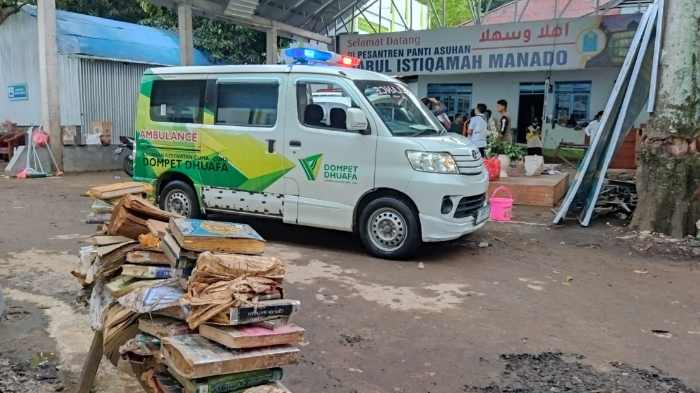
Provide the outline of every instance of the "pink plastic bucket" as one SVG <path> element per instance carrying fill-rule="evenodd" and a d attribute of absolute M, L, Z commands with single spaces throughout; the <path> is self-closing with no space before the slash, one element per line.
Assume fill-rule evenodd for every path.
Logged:
<path fill-rule="evenodd" d="M 491 211 L 490 216 L 491 220 L 496 221 L 510 221 L 511 217 L 513 201 L 511 192 L 507 187 L 501 186 L 495 190 L 490 199 L 491 207 Z M 508 198 L 498 198 L 494 196 L 500 191 L 504 191 L 508 193 Z"/>

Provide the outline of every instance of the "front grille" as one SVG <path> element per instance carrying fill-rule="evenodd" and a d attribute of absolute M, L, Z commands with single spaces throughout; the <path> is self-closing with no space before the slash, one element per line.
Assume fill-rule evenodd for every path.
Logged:
<path fill-rule="evenodd" d="M 477 154 L 478 159 L 474 159 L 472 155 L 452 155 L 458 167 L 460 174 L 470 176 L 474 176 L 481 175 L 484 169 L 483 161 L 479 154 Z"/>
<path fill-rule="evenodd" d="M 463 197 L 458 204 L 453 217 L 457 219 L 472 216 L 476 219 L 476 215 L 478 210 L 484 206 L 486 199 L 486 194 L 483 194 L 475 196 Z"/>

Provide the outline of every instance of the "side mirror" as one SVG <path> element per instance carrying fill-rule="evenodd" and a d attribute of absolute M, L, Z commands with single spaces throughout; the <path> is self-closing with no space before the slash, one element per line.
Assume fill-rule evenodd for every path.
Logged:
<path fill-rule="evenodd" d="M 352 131 L 362 131 L 368 129 L 368 124 L 367 117 L 361 109 L 357 108 L 348 108 L 346 114 L 346 124 L 347 130 Z"/>

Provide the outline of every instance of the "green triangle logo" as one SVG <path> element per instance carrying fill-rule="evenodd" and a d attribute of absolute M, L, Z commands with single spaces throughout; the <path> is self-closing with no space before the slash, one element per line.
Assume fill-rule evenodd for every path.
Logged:
<path fill-rule="evenodd" d="M 315 155 L 300 159 L 298 159 L 309 181 L 315 181 L 319 172 L 321 166 L 322 158 L 323 154 Z"/>

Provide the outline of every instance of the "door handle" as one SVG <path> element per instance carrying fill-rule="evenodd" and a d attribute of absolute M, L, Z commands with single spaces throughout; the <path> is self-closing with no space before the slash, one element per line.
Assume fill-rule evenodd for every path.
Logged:
<path fill-rule="evenodd" d="M 291 140 L 289 143 L 290 146 L 293 147 L 301 147 L 301 142 L 296 140 Z"/>
<path fill-rule="evenodd" d="M 268 153 L 274 153 L 274 148 L 275 140 L 267 140 L 268 144 Z"/>

